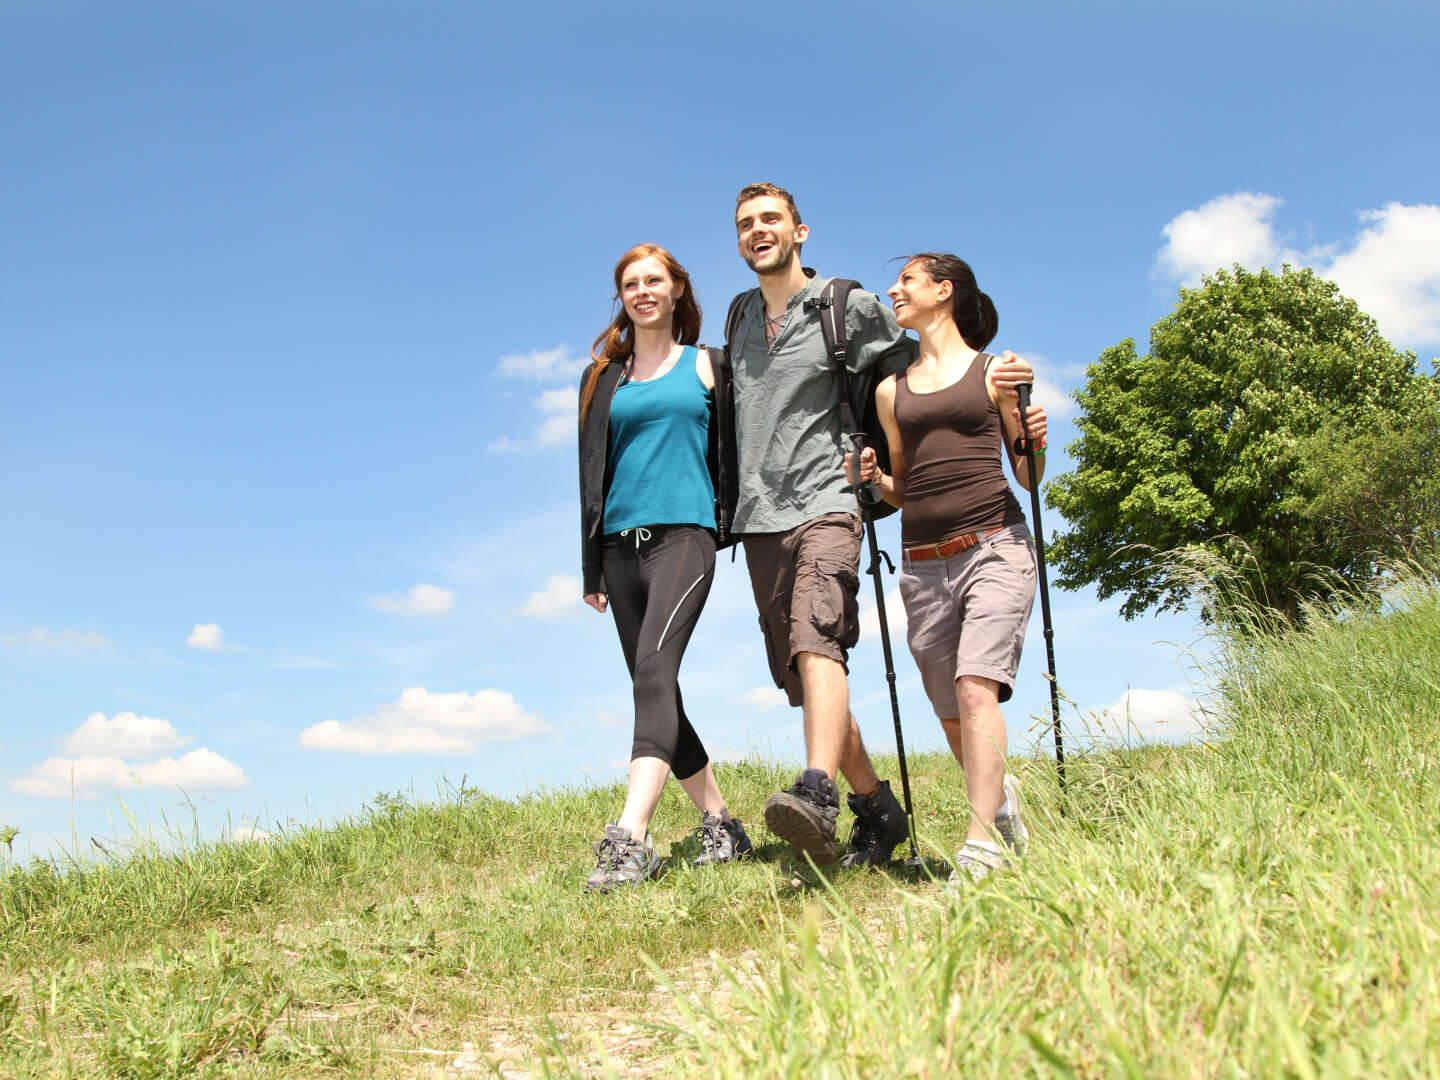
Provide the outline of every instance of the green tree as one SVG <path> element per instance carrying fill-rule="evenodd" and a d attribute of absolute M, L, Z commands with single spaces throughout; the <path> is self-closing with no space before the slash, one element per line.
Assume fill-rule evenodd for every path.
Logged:
<path fill-rule="evenodd" d="M 1421 387 L 1430 392 L 1428 404 L 1422 397 L 1408 415 L 1380 414 L 1352 428 L 1334 420 L 1302 444 L 1307 486 L 1317 491 L 1309 506 L 1314 518 L 1356 550 L 1373 552 L 1378 559 L 1421 560 L 1440 552 L 1440 383 L 1425 379 Z"/>
<path fill-rule="evenodd" d="M 1072 527 L 1054 538 L 1051 554 L 1063 588 L 1094 584 L 1102 597 L 1125 594 L 1122 612 L 1129 619 L 1151 608 L 1176 611 L 1190 601 L 1195 579 L 1175 574 L 1172 552 L 1203 548 L 1239 573 L 1253 597 L 1294 621 L 1304 600 L 1326 600 L 1341 581 L 1364 587 L 1373 571 L 1374 553 L 1316 506 L 1326 477 L 1306 463 L 1318 435 L 1339 446 L 1349 435 L 1390 417 L 1394 430 L 1410 430 L 1417 411 L 1434 406 L 1434 380 L 1416 373 L 1414 354 L 1397 350 L 1379 334 L 1373 319 L 1311 270 L 1251 273 L 1237 266 L 1233 272 L 1219 271 L 1194 289 L 1181 289 L 1174 311 L 1152 327 L 1149 353 L 1139 357 L 1132 339 L 1108 349 L 1088 369 L 1087 385 L 1074 395 L 1082 408 L 1079 438 L 1067 448 L 1078 466 L 1049 485 L 1048 499 Z"/>

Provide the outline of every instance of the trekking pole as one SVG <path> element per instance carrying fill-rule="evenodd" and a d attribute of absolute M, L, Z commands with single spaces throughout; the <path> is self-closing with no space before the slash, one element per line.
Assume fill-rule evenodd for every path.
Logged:
<path fill-rule="evenodd" d="M 1052 722 L 1058 781 L 1061 795 L 1060 812 L 1064 816 L 1065 766 L 1053 643 L 1054 634 L 1049 603 L 1039 484 L 1036 478 L 1034 448 L 1029 436 L 1027 416 L 1032 387 L 1028 382 L 1017 385 L 1018 401 L 1025 458 L 1029 469 L 1032 510 L 1035 523 L 1034 537 L 1036 546 L 1038 578 L 1050 687 Z"/>
<path fill-rule="evenodd" d="M 924 864 L 918 853 L 916 842 L 916 831 L 896 686 L 896 676 L 891 646 L 881 570 L 881 558 L 892 575 L 896 570 L 889 556 L 879 548 L 875 523 L 870 507 L 882 500 L 877 484 L 872 482 L 855 485 L 868 541 L 870 563 L 867 573 L 873 576 L 876 596 L 881 640 L 897 747 L 904 805 L 908 827 L 910 855 L 904 864 L 907 869 L 916 870 L 923 869 Z M 864 433 L 857 432 L 849 435 L 853 450 L 853 463 L 858 478 L 861 454 L 867 445 Z"/>

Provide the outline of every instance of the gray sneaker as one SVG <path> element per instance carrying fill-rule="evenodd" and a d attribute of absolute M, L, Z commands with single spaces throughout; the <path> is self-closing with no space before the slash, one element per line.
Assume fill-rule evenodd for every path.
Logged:
<path fill-rule="evenodd" d="M 694 865 L 701 866 L 732 861 L 750 855 L 754 847 L 738 818 L 723 819 L 707 812 L 702 815 L 701 825 L 693 831 L 700 843 L 701 853 L 694 861 Z"/>
<path fill-rule="evenodd" d="M 971 843 L 966 843 L 955 855 L 952 863 L 953 867 L 947 882 L 947 889 L 956 889 L 965 884 L 967 878 L 972 882 L 980 882 L 994 870 L 1009 869 L 1011 862 L 1005 855 Z"/>
<path fill-rule="evenodd" d="M 653 843 L 648 834 L 643 841 L 633 839 L 631 831 L 614 824 L 607 824 L 604 837 L 593 845 L 597 865 L 585 883 L 585 890 L 605 893 L 622 886 L 635 885 L 658 875 L 661 861 L 654 851 Z"/>
<path fill-rule="evenodd" d="M 765 823 L 772 832 L 790 843 L 792 857 L 801 858 L 807 853 L 816 864 L 828 864 L 836 859 L 835 835 L 839 804 L 838 787 L 819 769 L 806 769 L 788 790 L 776 793 L 767 801 L 764 811 Z"/>
<path fill-rule="evenodd" d="M 1014 777 L 1007 772 L 1003 781 L 1005 796 L 1005 801 L 995 820 L 995 828 L 1001 839 L 1016 857 L 1023 857 L 1028 845 L 1028 831 L 1020 817 L 1018 798 L 1018 784 Z"/>

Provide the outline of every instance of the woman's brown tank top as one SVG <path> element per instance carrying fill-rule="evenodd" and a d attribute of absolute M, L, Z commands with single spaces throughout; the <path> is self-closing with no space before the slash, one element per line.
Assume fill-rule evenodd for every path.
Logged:
<path fill-rule="evenodd" d="M 1000 416 L 987 391 L 985 373 L 992 356 L 980 352 L 960 380 L 931 394 L 910 391 L 905 373 L 897 376 L 894 409 L 906 459 L 905 500 L 901 521 L 902 545 L 937 543 L 961 535 L 1024 522 L 1024 515 L 1004 475 L 1003 429 Z"/>

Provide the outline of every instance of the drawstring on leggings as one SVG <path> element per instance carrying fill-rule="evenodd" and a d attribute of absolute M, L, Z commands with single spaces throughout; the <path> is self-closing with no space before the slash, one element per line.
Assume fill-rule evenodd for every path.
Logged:
<path fill-rule="evenodd" d="M 630 529 L 622 530 L 619 535 L 623 538 L 629 537 L 634 533 L 635 543 L 635 549 L 638 554 L 642 542 L 648 542 L 652 537 L 650 530 L 644 527 L 637 527 Z"/>

